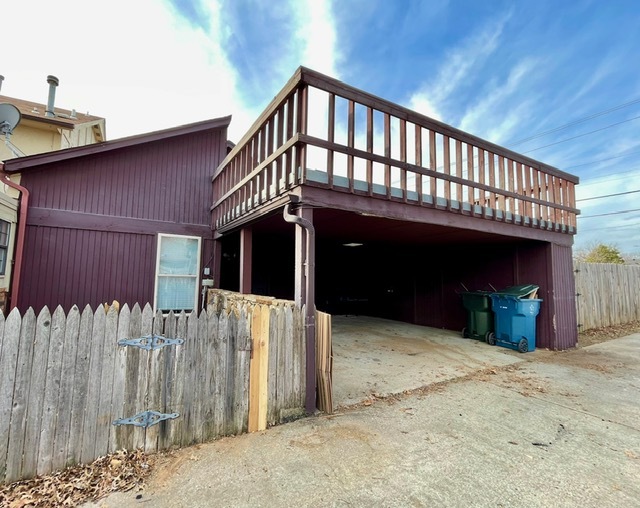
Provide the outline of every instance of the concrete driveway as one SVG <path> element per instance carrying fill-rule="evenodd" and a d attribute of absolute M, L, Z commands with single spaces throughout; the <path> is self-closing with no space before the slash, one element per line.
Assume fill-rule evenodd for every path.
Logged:
<path fill-rule="evenodd" d="M 640 507 L 640 333 L 624 338 L 568 352 L 539 351 L 515 357 L 519 362 L 486 366 L 450 381 L 405 394 L 346 409 L 333 416 L 312 417 L 250 435 L 222 439 L 214 443 L 181 450 L 159 461 L 147 490 L 140 493 L 119 493 L 99 502 L 96 506 L 113 507 L 155 506 L 162 507 L 249 506 L 464 507 Z"/>
<path fill-rule="evenodd" d="M 369 399 L 373 394 L 384 396 L 401 393 L 468 375 L 488 367 L 504 366 L 522 361 L 521 354 L 503 347 L 490 347 L 484 342 L 462 338 L 461 333 L 366 316 L 332 316 L 333 354 L 334 358 L 333 373 L 334 406 L 347 406 Z"/>

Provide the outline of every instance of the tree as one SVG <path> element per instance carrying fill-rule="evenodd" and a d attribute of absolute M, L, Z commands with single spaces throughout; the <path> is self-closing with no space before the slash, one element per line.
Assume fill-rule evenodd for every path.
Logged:
<path fill-rule="evenodd" d="M 578 253 L 576 257 L 578 261 L 590 263 L 601 263 L 624 264 L 625 262 L 619 250 L 613 246 L 604 244 L 598 244 L 590 248 L 590 250 Z"/>

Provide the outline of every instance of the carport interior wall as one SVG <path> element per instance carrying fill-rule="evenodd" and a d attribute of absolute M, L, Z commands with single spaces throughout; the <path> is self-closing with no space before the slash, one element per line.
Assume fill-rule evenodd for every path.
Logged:
<path fill-rule="evenodd" d="M 318 310 L 332 314 L 366 315 L 450 330 L 461 330 L 466 324 L 466 314 L 459 294 L 466 287 L 471 290 L 488 290 L 532 282 L 540 287 L 537 295 L 544 300 L 538 320 L 537 346 L 560 350 L 572 346 L 569 339 L 576 328 L 571 315 L 562 315 L 554 302 L 566 286 L 571 286 L 572 278 L 553 289 L 553 277 L 543 275 L 551 259 L 555 258 L 557 263 L 568 257 L 571 265 L 571 250 L 541 242 L 524 241 L 501 244 L 440 245 L 396 244 L 380 240 L 355 247 L 346 246 L 336 239 L 319 235 L 316 241 L 316 305 Z M 277 233 L 263 229 L 259 223 L 252 227 L 251 292 L 293 300 L 295 283 L 293 227 L 289 233 Z M 240 254 L 239 232 L 223 239 L 222 289 L 239 290 Z M 571 302 L 574 294 L 570 288 L 562 298 Z M 556 314 L 554 331 L 552 314 Z"/>

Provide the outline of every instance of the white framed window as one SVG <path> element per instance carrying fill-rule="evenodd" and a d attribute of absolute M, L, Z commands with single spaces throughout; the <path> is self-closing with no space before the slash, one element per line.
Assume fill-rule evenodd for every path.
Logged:
<path fill-rule="evenodd" d="M 154 309 L 165 312 L 172 311 L 192 311 L 197 307 L 201 246 L 201 237 L 164 234 L 158 234 L 155 289 L 154 302 Z"/>
<path fill-rule="evenodd" d="M 0 219 L 0 275 L 5 275 L 6 271 L 6 265 L 8 257 L 8 250 L 9 242 L 10 228 L 11 224 L 9 222 Z"/>

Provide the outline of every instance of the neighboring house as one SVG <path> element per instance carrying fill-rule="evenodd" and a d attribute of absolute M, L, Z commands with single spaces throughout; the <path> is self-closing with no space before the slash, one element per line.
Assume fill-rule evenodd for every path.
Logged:
<path fill-rule="evenodd" d="M 83 146 L 106 141 L 106 127 L 105 118 L 79 113 L 74 110 L 63 109 L 55 106 L 55 89 L 59 83 L 56 77 L 48 76 L 49 100 L 46 104 L 0 95 L 0 103 L 8 103 L 13 105 L 21 112 L 21 121 L 11 135 L 10 141 L 23 155 L 33 155 L 73 147 Z M 0 162 L 17 156 L 2 138 L 0 145 Z"/>
<path fill-rule="evenodd" d="M 55 106 L 55 89 L 58 84 L 58 79 L 50 75 L 47 80 L 49 84 L 48 102 L 46 104 L 0 95 L 0 104 L 5 103 L 13 105 L 20 111 L 21 119 L 6 143 L 3 135 L 0 141 L 0 161 L 11 159 L 21 155 L 30 155 L 101 142 L 106 140 L 105 118 L 78 113 L 73 110 L 62 109 Z M 0 182 L 0 309 L 4 309 L 12 272 L 16 230 L 19 192 L 8 185 Z M 10 179 L 15 183 L 20 183 L 20 174 L 15 174 Z M 0 89 L 4 78 L 0 75 Z"/>
<path fill-rule="evenodd" d="M 23 227 L 24 247 L 15 254 L 21 265 L 21 273 L 15 274 L 11 288 L 11 305 L 23 311 L 30 306 L 38 310 L 45 305 L 54 308 L 60 304 L 67 310 L 74 304 L 95 306 L 114 300 L 128 304 L 152 302 L 157 310 L 192 310 L 200 305 L 201 279 L 212 265 L 212 234 L 210 224 L 210 206 L 213 198 L 211 180 L 214 169 L 227 153 L 227 127 L 231 117 L 226 117 L 111 141 L 4 161 L 4 172 L 11 174 L 21 173 L 21 183 L 29 192 L 28 216 Z"/>

